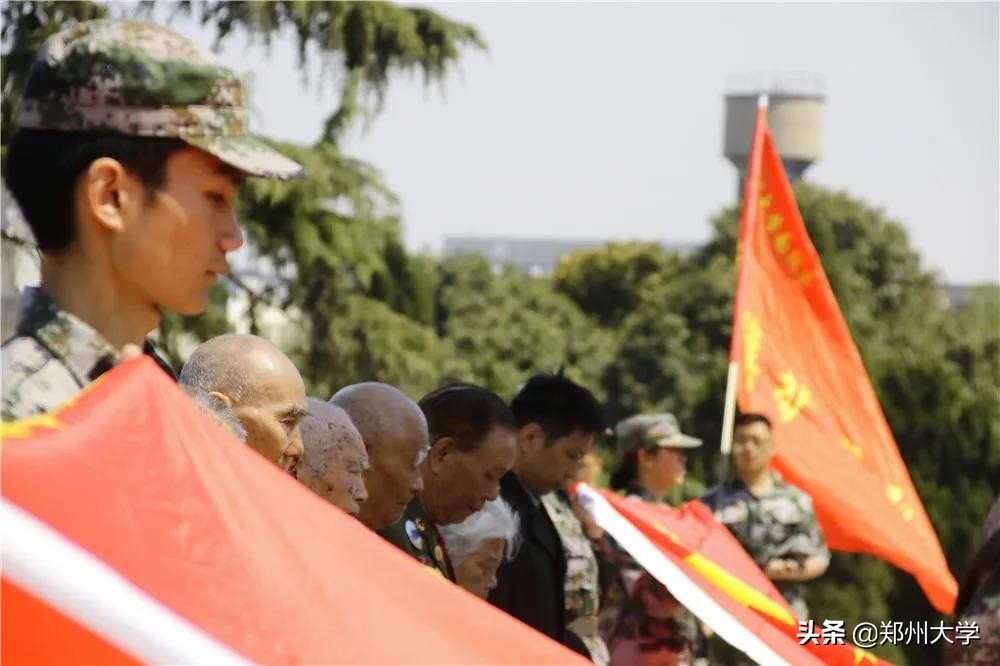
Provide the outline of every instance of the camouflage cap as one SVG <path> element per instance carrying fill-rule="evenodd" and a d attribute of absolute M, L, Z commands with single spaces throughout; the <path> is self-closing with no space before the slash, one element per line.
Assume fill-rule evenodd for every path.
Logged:
<path fill-rule="evenodd" d="M 657 414 L 642 414 L 633 416 L 618 423 L 615 428 L 615 433 L 618 440 L 618 447 L 621 454 L 627 454 L 640 449 L 652 447 L 694 448 L 701 446 L 702 441 L 681 432 L 676 418 L 671 413 L 661 413 Z"/>
<path fill-rule="evenodd" d="M 41 48 L 30 71 L 15 122 L 19 129 L 62 131 L 101 132 L 150 137 L 177 138 L 216 157 L 249 175 L 286 179 L 302 175 L 302 166 L 274 150 L 259 138 L 248 135 L 244 88 L 238 76 L 183 36 L 151 23 L 110 19 L 82 22 L 51 36 Z"/>

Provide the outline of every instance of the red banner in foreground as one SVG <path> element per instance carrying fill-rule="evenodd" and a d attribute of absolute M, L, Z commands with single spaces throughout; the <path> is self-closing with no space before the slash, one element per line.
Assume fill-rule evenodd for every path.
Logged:
<path fill-rule="evenodd" d="M 2 472 L 4 534 L 1 649 L 5 663 L 103 663 L 158 662 L 380 664 L 584 664 L 577 655 L 448 582 L 427 574 L 419 564 L 311 493 L 205 418 L 150 360 L 140 359 L 119 365 L 58 412 L 3 425 Z"/>
<path fill-rule="evenodd" d="M 698 501 L 690 502 L 678 510 L 582 486 L 578 490 L 584 504 L 603 528 L 686 607 L 708 626 L 730 643 L 761 663 L 784 663 L 805 666 L 811 664 L 854 666 L 861 664 L 884 665 L 888 663 L 849 643 L 852 627 L 844 627 L 845 634 L 826 633 L 830 644 L 800 643 L 798 619 L 777 589 L 724 526 L 717 522 L 709 509 Z M 816 623 L 816 631 L 822 633 L 822 621 Z"/>

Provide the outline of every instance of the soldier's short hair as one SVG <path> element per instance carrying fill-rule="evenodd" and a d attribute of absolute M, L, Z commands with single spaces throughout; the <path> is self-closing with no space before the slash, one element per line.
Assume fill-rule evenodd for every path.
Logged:
<path fill-rule="evenodd" d="M 514 415 L 503 400 L 493 392 L 480 386 L 469 384 L 451 384 L 429 393 L 420 400 L 419 405 L 427 420 L 431 444 L 445 437 L 451 437 L 460 451 L 476 450 L 494 428 L 499 427 L 514 431 L 516 427 Z"/>
<path fill-rule="evenodd" d="M 165 185 L 167 159 L 186 146 L 181 140 L 91 133 L 24 130 L 15 134 L 9 147 L 4 176 L 8 186 L 34 236 L 39 249 L 44 252 L 56 252 L 66 249 L 75 239 L 75 218 L 74 191 L 77 180 L 94 161 L 102 157 L 114 158 L 129 172 L 142 182 L 149 199 Z"/>
<path fill-rule="evenodd" d="M 439 529 L 444 540 L 453 565 L 458 566 L 481 546 L 483 542 L 490 539 L 501 538 L 505 541 L 504 558 L 509 561 L 515 556 L 520 542 L 519 518 L 510 505 L 500 497 L 485 503 L 481 510 L 473 514 L 460 523 L 440 526 Z"/>
<path fill-rule="evenodd" d="M 772 422 L 765 414 L 748 412 L 737 414 L 734 419 L 734 428 L 744 426 L 751 425 L 755 423 L 763 423 L 770 431 L 772 428 Z"/>

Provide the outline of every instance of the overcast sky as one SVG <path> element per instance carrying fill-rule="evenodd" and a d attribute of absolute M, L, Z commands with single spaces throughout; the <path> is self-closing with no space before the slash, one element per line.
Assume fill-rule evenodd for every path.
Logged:
<path fill-rule="evenodd" d="M 488 43 L 488 52 L 467 52 L 443 88 L 425 88 L 420 77 L 400 76 L 391 83 L 384 110 L 366 133 L 352 133 L 345 150 L 376 165 L 400 197 L 408 246 L 438 250 L 445 235 L 467 234 L 555 238 L 631 238 L 698 241 L 708 238 L 710 217 L 734 199 L 736 170 L 721 156 L 725 93 L 733 75 L 776 72 L 814 74 L 822 79 L 826 98 L 823 157 L 807 174 L 808 180 L 847 192 L 882 208 L 904 225 L 927 264 L 951 282 L 1000 281 L 1000 211 L 998 207 L 998 4 L 743 4 L 584 5 L 448 4 L 432 8 L 476 27 Z M 252 72 L 257 131 L 301 143 L 313 141 L 336 99 L 332 92 L 319 95 L 300 86 L 291 43 L 276 43 L 268 55 L 261 49 L 245 50 L 239 40 L 228 43 L 220 59 L 243 72 Z M 173 25 L 207 46 L 212 34 L 181 20 Z"/>

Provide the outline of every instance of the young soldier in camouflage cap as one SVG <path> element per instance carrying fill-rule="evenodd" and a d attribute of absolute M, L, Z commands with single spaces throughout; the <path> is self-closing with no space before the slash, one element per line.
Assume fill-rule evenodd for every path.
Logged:
<path fill-rule="evenodd" d="M 19 329 L 2 347 L 2 420 L 22 418 L 54 409 L 120 360 L 125 347 L 149 347 L 145 336 L 158 326 L 162 309 L 193 315 L 205 309 L 211 284 L 227 269 L 226 254 L 242 246 L 242 236 L 233 214 L 233 199 L 244 175 L 289 178 L 302 174 L 302 167 L 247 134 L 244 92 L 238 77 L 180 35 L 149 23 L 106 20 L 81 23 L 51 36 L 40 51 L 27 80 L 9 150 L 5 177 L 42 251 L 42 287 L 26 295 Z"/>
<path fill-rule="evenodd" d="M 727 480 L 709 489 L 703 500 L 729 529 L 783 594 L 799 617 L 808 618 L 803 583 L 824 574 L 829 562 L 829 553 L 816 519 L 811 500 L 805 492 L 781 479 L 768 465 L 772 456 L 771 424 L 767 417 L 759 414 L 742 414 L 735 419 L 732 456 L 736 479 Z"/>
<path fill-rule="evenodd" d="M 698 633 L 694 616 L 682 606 L 664 586 L 647 572 L 623 549 L 612 541 L 605 550 L 606 567 L 613 573 L 601 618 L 613 663 L 690 663 Z M 611 487 L 629 497 L 662 504 L 670 491 L 684 482 L 686 475 L 686 450 L 700 447 L 703 441 L 682 432 L 675 416 L 669 413 L 637 414 L 618 423 L 614 429 L 621 461 L 610 479 Z"/>

